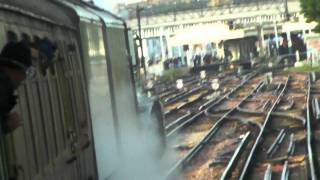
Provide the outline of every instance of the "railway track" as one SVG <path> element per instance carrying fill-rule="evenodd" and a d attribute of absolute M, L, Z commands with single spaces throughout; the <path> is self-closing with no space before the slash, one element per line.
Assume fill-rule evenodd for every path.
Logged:
<path fill-rule="evenodd" d="M 191 118 L 186 122 L 182 124 L 169 134 L 167 135 L 170 147 L 173 147 L 176 153 L 178 158 L 177 162 L 173 166 L 173 167 L 169 172 L 168 177 L 169 177 L 176 172 L 188 162 L 188 159 L 194 155 L 201 149 L 202 143 L 204 141 L 209 137 L 210 137 L 214 129 L 214 124 L 218 122 L 222 118 L 216 117 L 212 118 L 207 116 L 205 112 L 207 110 L 203 110 Z M 247 96 L 255 91 L 262 83 L 262 76 L 255 77 L 255 74 L 251 74 L 250 76 L 230 92 L 220 98 L 208 107 L 209 108 L 217 107 L 221 105 L 225 104 L 230 96 L 236 96 L 238 97 L 243 96 Z M 228 112 L 223 115 L 221 116 L 227 116 Z"/>
<path fill-rule="evenodd" d="M 187 88 L 186 91 L 179 91 L 176 87 L 176 81 L 171 81 L 173 82 L 165 83 L 164 83 L 163 87 L 157 87 L 162 85 L 155 85 L 155 89 L 159 89 L 160 90 L 155 90 L 156 95 L 161 99 L 164 99 L 169 98 L 173 96 L 177 96 L 180 93 L 187 92 L 188 90 Z M 199 76 L 198 75 L 189 77 L 182 78 L 182 79 L 186 88 L 191 87 L 198 83 L 199 83 L 200 79 L 201 80 Z"/>
<path fill-rule="evenodd" d="M 310 90 L 312 94 L 310 95 L 310 99 L 309 99 L 312 106 L 312 110 L 310 110 L 310 125 L 312 129 L 311 135 L 312 135 L 311 143 L 311 147 L 313 150 L 313 158 L 315 167 L 313 168 L 318 169 L 319 169 L 320 165 L 320 123 L 319 125 L 320 117 L 320 103 L 319 105 L 320 99 L 320 74 L 316 73 L 311 73 L 311 80 L 312 86 L 310 86 Z M 320 172 L 316 170 L 315 175 L 319 180 L 320 176 Z"/>
<path fill-rule="evenodd" d="M 179 90 L 176 88 L 176 84 L 174 84 L 172 90 L 171 90 L 167 93 L 159 95 L 159 98 L 163 99 L 163 100 L 166 104 L 174 102 L 175 100 L 176 99 L 186 94 L 191 90 L 190 88 L 195 86 L 195 84 L 197 84 L 202 80 L 199 78 L 197 78 L 189 82 L 184 82 L 184 84 L 185 88 L 183 90 Z"/>
<path fill-rule="evenodd" d="M 179 142 L 175 147 L 179 161 L 173 167 L 168 173 L 167 179 L 174 178 L 177 172 L 182 171 L 181 178 L 186 179 L 298 179 L 316 179 L 316 175 L 313 149 L 311 145 L 311 127 L 309 114 L 310 84 L 310 80 L 309 76 L 295 74 L 292 78 L 285 74 L 281 74 L 275 76 L 270 84 L 266 81 L 258 83 L 259 85 L 249 91 L 250 83 L 240 85 L 238 91 L 232 91 L 197 116 L 193 123 L 180 130 L 177 134 L 178 140 L 174 143 Z"/>
<path fill-rule="evenodd" d="M 223 95 L 213 99 L 209 100 L 200 106 L 197 112 L 198 113 L 191 114 L 191 118 L 190 116 L 185 119 L 179 119 L 172 123 L 168 125 L 166 129 L 169 130 L 168 126 L 170 126 L 173 124 L 174 128 L 170 127 L 171 129 L 172 130 L 167 133 L 167 137 L 174 135 L 182 129 L 187 126 L 191 125 L 192 123 L 205 115 L 206 110 L 214 107 L 221 104 L 226 103 L 227 103 L 228 99 L 229 98 L 239 91 L 240 87 L 246 89 L 238 95 L 241 95 L 241 93 L 245 93 L 249 92 L 251 87 L 250 83 L 248 83 L 249 80 L 256 76 L 256 73 L 250 73 L 252 74 L 248 74 L 245 78 L 243 78 L 242 82 L 235 87 L 231 88 L 231 91 L 226 93 Z M 257 80 L 254 80 L 253 83 L 258 83 Z"/>
<path fill-rule="evenodd" d="M 206 108 L 229 92 L 238 85 L 238 82 L 242 80 L 234 75 L 219 79 L 220 85 L 223 86 L 223 90 L 221 87 L 218 91 L 213 91 L 209 83 L 201 90 L 195 93 L 191 93 L 190 96 L 181 99 L 174 104 L 170 108 L 165 115 L 165 124 L 167 133 L 169 133 L 175 128 L 185 121 L 198 113 Z"/>
<path fill-rule="evenodd" d="M 272 114 L 266 123 L 261 134 L 261 138 L 256 140 L 256 149 L 252 149 L 251 152 L 252 156 L 247 159 L 246 164 L 239 179 L 255 179 L 262 177 L 277 179 L 313 179 L 314 177 L 312 171 L 314 170 L 313 163 L 310 163 L 310 158 L 309 154 L 313 154 L 309 150 L 308 146 L 309 146 L 308 140 L 309 134 L 308 115 L 309 107 L 308 102 L 309 92 L 308 88 L 309 80 L 308 76 L 304 76 L 294 75 L 289 84 L 284 97 L 281 102 L 275 110 L 277 113 Z"/>
<path fill-rule="evenodd" d="M 238 157 L 241 155 L 249 151 L 244 150 L 254 145 L 252 140 L 258 137 L 262 127 L 263 121 L 268 118 L 267 115 L 261 115 L 252 117 L 240 111 L 239 108 L 244 108 L 249 107 L 256 103 L 252 100 L 264 98 L 264 96 L 270 96 L 274 99 L 271 103 L 271 108 L 275 103 L 277 96 L 273 95 L 270 93 L 261 92 L 261 88 L 258 88 L 256 92 L 249 96 L 247 96 L 238 102 L 236 106 L 227 112 L 231 112 L 227 116 L 223 116 L 218 124 L 216 124 L 216 131 L 207 142 L 200 154 L 190 161 L 190 165 L 184 170 L 184 175 L 185 179 L 229 179 L 233 176 L 232 173 L 237 171 L 234 162 L 238 162 L 245 158 Z M 240 141 L 242 136 L 249 132 L 250 134 L 250 140 L 235 156 L 235 161 L 230 161 Z M 216 108 L 209 111 L 209 114 L 214 117 L 220 112 Z M 228 102 L 239 99 L 238 95 L 234 95 Z M 227 104 L 226 109 L 233 106 Z M 270 106 L 266 111 L 271 111 Z M 266 87 L 264 83 L 261 87 Z"/>
<path fill-rule="evenodd" d="M 210 86 L 210 81 L 213 79 L 220 79 L 223 77 L 227 77 L 231 75 L 226 73 L 225 74 L 221 74 L 217 75 L 218 74 L 214 74 L 206 75 L 208 76 L 204 79 L 200 79 L 202 78 L 198 77 L 193 80 L 189 82 L 184 82 L 184 87 L 181 91 L 176 88 L 176 84 L 172 85 L 174 86 L 173 89 L 174 91 L 171 92 L 171 94 L 165 94 L 167 95 L 160 94 L 156 95 L 163 101 L 163 103 L 168 106 L 173 106 L 180 101 L 189 96 L 197 92 L 197 90 L 201 90 L 201 86 L 202 88 L 202 89 L 207 87 Z M 206 81 L 202 83 L 201 81 Z M 171 109 L 173 108 L 168 108 Z"/>
<path fill-rule="evenodd" d="M 160 99 L 164 99 L 168 97 L 176 94 L 180 92 L 176 89 L 176 80 L 179 80 L 177 79 L 167 82 L 158 83 L 154 85 L 154 91 L 155 95 L 159 97 Z M 181 79 L 182 79 L 186 87 L 191 86 L 198 83 L 200 79 L 200 76 L 198 75 L 191 75 L 193 76 L 189 76 L 178 78 Z M 227 73 L 219 74 L 207 72 L 208 73 L 207 76 L 210 77 L 214 76 L 223 75 L 227 76 L 233 73 Z"/>

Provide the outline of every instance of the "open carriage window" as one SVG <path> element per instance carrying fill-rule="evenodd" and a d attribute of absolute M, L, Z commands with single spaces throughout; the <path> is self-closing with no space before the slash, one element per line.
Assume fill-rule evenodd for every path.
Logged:
<path fill-rule="evenodd" d="M 39 39 L 39 43 L 38 41 L 37 46 L 39 50 L 39 57 L 40 61 L 41 71 L 43 75 L 47 75 L 46 74 L 47 69 L 50 69 L 51 74 L 55 74 L 54 64 L 55 60 L 55 53 L 57 48 L 56 47 L 55 43 L 54 43 L 47 37 L 43 37 L 45 38 Z"/>

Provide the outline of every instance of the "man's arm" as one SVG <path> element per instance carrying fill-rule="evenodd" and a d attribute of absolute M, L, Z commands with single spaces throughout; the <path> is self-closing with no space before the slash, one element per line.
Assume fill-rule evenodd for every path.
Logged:
<path fill-rule="evenodd" d="M 17 114 L 10 114 L 11 109 L 15 106 L 16 102 L 16 98 L 13 94 L 13 92 L 10 87 L 10 84 L 6 83 L 6 81 L 1 78 L 0 79 L 0 122 L 4 133 L 8 133 L 15 129 L 17 126 L 18 125 L 17 122 L 18 121 Z"/>

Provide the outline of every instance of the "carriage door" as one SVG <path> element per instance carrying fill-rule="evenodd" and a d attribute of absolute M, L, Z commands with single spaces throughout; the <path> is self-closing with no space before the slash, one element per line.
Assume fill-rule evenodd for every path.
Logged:
<path fill-rule="evenodd" d="M 108 67 L 106 62 L 105 49 L 103 40 L 101 23 L 90 23 L 82 21 L 80 25 L 83 55 L 86 73 L 87 84 L 88 88 L 89 100 L 92 124 L 93 133 L 95 145 L 95 151 L 97 167 L 99 179 L 107 179 L 113 172 L 116 167 L 117 155 L 117 142 L 115 134 L 113 111 L 111 100 L 110 86 L 108 72 Z"/>

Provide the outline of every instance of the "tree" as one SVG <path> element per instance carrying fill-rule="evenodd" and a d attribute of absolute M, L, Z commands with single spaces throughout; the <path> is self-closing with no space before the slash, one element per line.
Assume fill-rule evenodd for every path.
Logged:
<path fill-rule="evenodd" d="M 302 11 L 307 19 L 307 23 L 308 22 L 314 21 L 318 23 L 315 30 L 318 32 L 320 32 L 320 5 L 319 0 L 300 0 Z"/>

